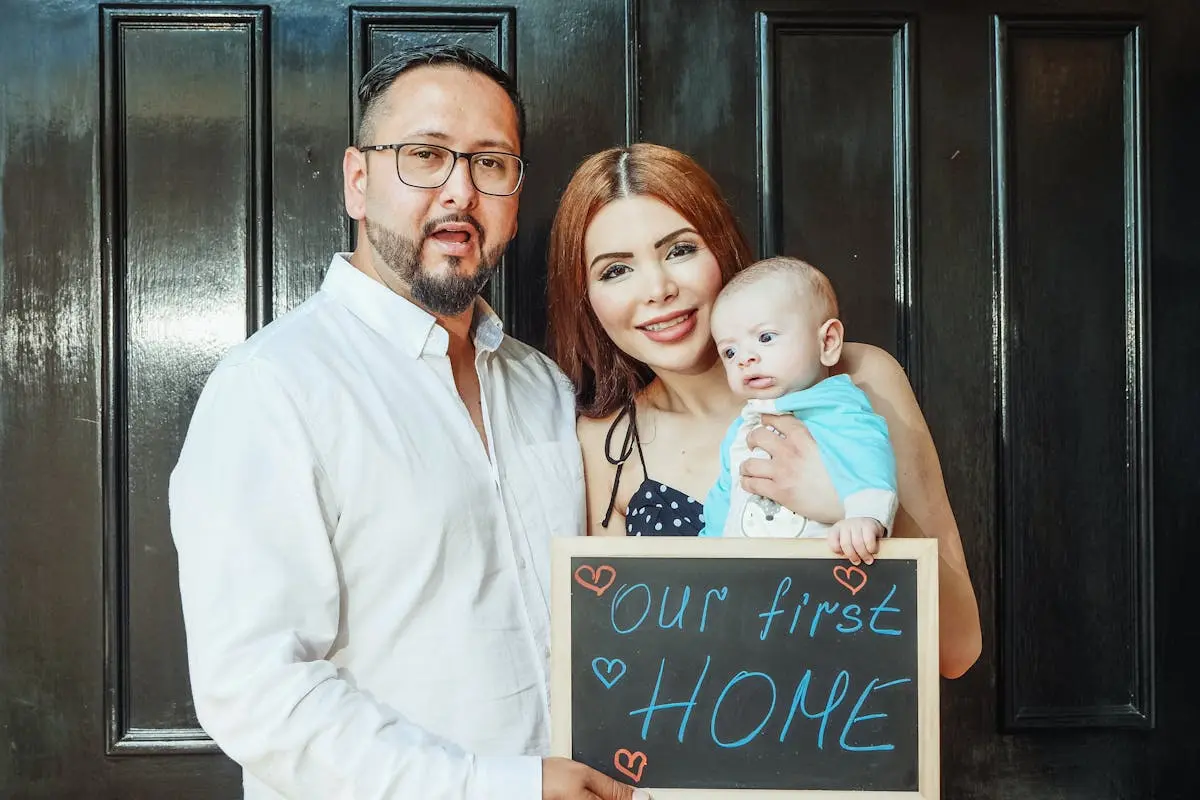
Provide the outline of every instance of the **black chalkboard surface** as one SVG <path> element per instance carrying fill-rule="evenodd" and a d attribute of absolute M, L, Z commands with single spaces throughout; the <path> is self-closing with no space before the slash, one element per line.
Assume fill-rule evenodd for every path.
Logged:
<path fill-rule="evenodd" d="M 739 790 L 772 790 L 769 796 L 936 798 L 938 779 L 936 540 L 887 540 L 874 564 L 854 567 L 844 559 L 834 559 L 823 540 L 650 539 L 597 537 L 555 541 L 553 564 L 553 709 L 555 750 L 632 785 L 650 788 L 655 798 L 736 796 Z"/>

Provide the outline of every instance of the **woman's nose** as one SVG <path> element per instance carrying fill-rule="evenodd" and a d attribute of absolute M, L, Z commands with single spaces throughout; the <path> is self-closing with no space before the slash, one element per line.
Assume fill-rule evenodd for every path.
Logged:
<path fill-rule="evenodd" d="M 678 288 L 668 270 L 660 266 L 649 271 L 650 288 L 650 302 L 664 303 L 674 298 L 678 293 Z"/>

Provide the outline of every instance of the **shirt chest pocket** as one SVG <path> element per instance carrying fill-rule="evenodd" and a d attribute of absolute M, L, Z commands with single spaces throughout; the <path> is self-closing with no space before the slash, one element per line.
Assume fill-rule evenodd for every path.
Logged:
<path fill-rule="evenodd" d="M 584 533 L 584 495 L 582 465 L 578 443 L 572 441 L 543 443 L 520 446 L 517 450 L 517 458 L 508 483 L 516 509 L 529 534 L 556 536 L 576 536 Z"/>

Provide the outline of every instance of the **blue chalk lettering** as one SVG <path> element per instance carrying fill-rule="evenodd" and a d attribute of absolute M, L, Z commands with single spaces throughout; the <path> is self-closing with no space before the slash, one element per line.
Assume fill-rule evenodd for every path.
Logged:
<path fill-rule="evenodd" d="M 849 627 L 841 623 L 836 626 L 837 630 L 842 633 L 854 633 L 861 629 L 863 624 L 860 617 L 861 607 L 856 604 L 849 604 L 843 607 L 842 612 L 843 618 L 854 623 L 854 627 Z"/>
<path fill-rule="evenodd" d="M 843 750 L 854 752 L 879 751 L 889 751 L 894 749 L 894 744 L 888 743 L 865 746 L 849 745 L 846 740 L 849 730 L 855 722 L 887 717 L 887 714 L 881 713 L 859 716 L 858 713 L 872 691 L 878 691 L 896 685 L 911 682 L 909 678 L 895 680 L 882 684 L 878 684 L 879 678 L 874 678 L 868 683 L 851 712 L 839 739 L 839 743 Z"/>
<path fill-rule="evenodd" d="M 641 583 L 630 586 L 622 585 L 614 597 L 610 613 L 610 618 L 613 629 L 616 633 L 624 635 L 630 633 L 638 628 L 649 614 L 652 602 L 651 594 L 648 585 Z M 628 595 L 636 589 L 642 589 L 645 593 L 645 608 L 637 622 L 627 629 L 623 629 L 618 626 L 616 619 L 618 608 Z"/>
<path fill-rule="evenodd" d="M 815 637 L 818 626 L 822 613 L 830 614 L 831 615 L 837 611 L 840 604 L 836 601 L 831 604 L 828 602 L 823 601 L 818 607 L 814 615 L 810 628 L 810 638 Z"/>
<path fill-rule="evenodd" d="M 658 622 L 660 628 L 665 629 L 676 627 L 683 631 L 683 616 L 689 601 L 690 595 L 690 586 L 685 586 L 683 590 L 681 603 L 680 607 L 673 620 L 669 623 L 664 624 L 664 613 L 666 609 L 667 601 L 670 591 L 670 586 L 664 588 L 662 602 Z"/>
<path fill-rule="evenodd" d="M 844 670 L 840 671 L 831 688 L 825 707 L 822 711 L 814 713 L 807 710 L 804 703 L 811 683 L 812 671 L 808 669 L 798 685 L 793 698 L 792 703 L 778 741 L 783 742 L 788 733 L 797 708 L 807 719 L 821 719 L 817 740 L 817 749 L 823 749 L 823 740 L 829 717 L 832 711 L 839 705 L 846 695 L 850 681 L 848 672 Z M 841 692 L 837 694 L 839 687 Z"/>
<path fill-rule="evenodd" d="M 679 725 L 677 736 L 678 742 L 682 743 L 685 735 L 685 730 L 708 670 L 711 663 L 711 656 L 706 656 L 706 661 L 703 669 L 697 681 L 690 700 L 686 702 L 657 703 L 665 666 L 665 658 L 661 660 L 659 672 L 649 705 L 645 707 L 629 712 L 629 716 L 645 715 L 641 732 L 641 737 L 644 742 L 647 738 L 652 717 L 657 710 L 673 708 L 687 708 Z"/>
<path fill-rule="evenodd" d="M 802 601 L 796 608 L 792 622 L 789 631 L 789 635 L 793 634 L 798 622 L 802 608 L 808 604 L 810 597 L 809 593 L 805 592 L 802 597 Z"/>
<path fill-rule="evenodd" d="M 809 718 L 814 718 L 804 707 L 804 703 L 812 677 L 812 669 L 807 669 L 803 677 L 800 681 L 794 693 L 793 700 L 783 727 L 778 740 L 782 743 L 786 737 L 798 706 L 801 709 L 803 714 Z"/>
<path fill-rule="evenodd" d="M 724 601 L 727 597 L 728 593 L 728 587 L 724 586 L 719 589 L 710 589 L 706 592 L 701 621 L 699 631 L 705 632 L 709 603 L 710 599 L 715 595 L 720 601 Z"/>
<path fill-rule="evenodd" d="M 877 620 L 880 613 L 885 612 L 899 613 L 900 609 L 887 606 L 888 603 L 897 590 L 897 586 L 894 583 L 887 595 L 880 605 L 871 608 L 872 616 L 870 622 L 870 629 L 875 633 L 882 635 L 897 636 L 901 635 L 901 631 L 892 629 L 881 629 L 877 627 Z"/>
<path fill-rule="evenodd" d="M 779 601 L 789 591 L 792 584 L 792 579 L 786 575 L 778 584 L 772 604 L 771 611 L 760 613 L 757 615 L 765 620 L 763 628 L 760 634 L 760 641 L 765 641 L 768 634 L 772 619 L 777 616 L 785 612 L 779 608 Z"/>
<path fill-rule="evenodd" d="M 777 696 L 775 682 L 766 673 L 741 671 L 725 685 L 715 704 L 710 725 L 710 732 L 714 743 L 723 748 L 736 748 L 744 745 L 754 739 L 767 723 L 775 707 Z M 721 705 L 726 695 L 734 685 L 749 677 L 758 677 L 766 680 L 771 689 L 772 697 L 770 707 L 760 723 L 748 734 L 735 742 L 729 743 L 724 742 L 718 738 L 716 730 L 717 718 Z"/>

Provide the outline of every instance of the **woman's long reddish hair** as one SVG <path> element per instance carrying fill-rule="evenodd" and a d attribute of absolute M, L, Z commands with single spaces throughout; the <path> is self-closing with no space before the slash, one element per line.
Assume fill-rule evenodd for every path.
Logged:
<path fill-rule="evenodd" d="M 602 207 L 615 200 L 632 196 L 651 196 L 671 207 L 692 225 L 715 256 L 724 283 L 751 261 L 750 249 L 738 224 L 713 178 L 688 155 L 660 145 L 642 143 L 612 148 L 589 157 L 578 167 L 564 193 L 555 216 L 550 236 L 548 271 L 549 350 L 552 357 L 574 383 L 579 413 L 589 417 L 604 417 L 624 406 L 654 378 L 649 367 L 620 350 L 605 333 L 588 300 L 584 240 L 589 224 Z"/>

